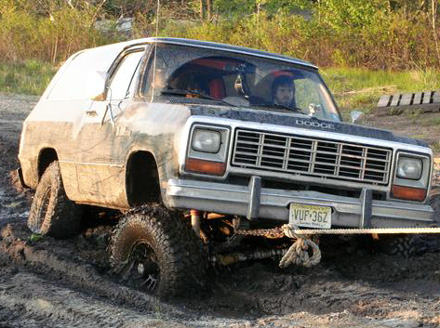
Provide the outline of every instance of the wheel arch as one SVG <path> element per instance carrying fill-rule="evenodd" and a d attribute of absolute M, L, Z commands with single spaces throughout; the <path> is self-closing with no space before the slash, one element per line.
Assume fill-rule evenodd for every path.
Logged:
<path fill-rule="evenodd" d="M 130 153 L 127 160 L 125 178 L 126 195 L 128 202 L 131 207 L 140 205 L 151 202 L 161 202 L 161 192 L 159 174 L 156 159 L 152 152 L 144 150 L 137 150 Z"/>
<path fill-rule="evenodd" d="M 37 180 L 40 181 L 42 175 L 49 165 L 53 162 L 57 160 L 58 160 L 58 155 L 55 149 L 53 148 L 48 147 L 46 148 L 42 148 L 39 153 L 37 161 Z"/>

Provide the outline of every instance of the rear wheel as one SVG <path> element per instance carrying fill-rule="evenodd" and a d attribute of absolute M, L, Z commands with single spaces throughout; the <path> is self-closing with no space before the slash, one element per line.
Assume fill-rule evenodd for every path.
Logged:
<path fill-rule="evenodd" d="M 429 202 L 432 207 L 434 210 L 434 216 L 433 218 L 436 223 L 440 223 L 440 190 L 436 189 L 434 194 L 430 195 Z"/>
<path fill-rule="evenodd" d="M 400 256 L 405 258 L 409 258 L 415 254 L 415 243 L 413 235 L 400 235 L 384 235 L 379 237 L 378 244 L 379 250 L 383 253 L 390 255 L 395 255 Z"/>
<path fill-rule="evenodd" d="M 200 284 L 202 280 L 206 263 L 200 240 L 191 229 L 178 215 L 158 205 L 152 206 L 143 206 L 127 213 L 121 220 L 115 229 L 112 235 L 109 248 L 110 252 L 110 261 L 114 271 L 119 275 L 122 281 L 131 286 L 164 297 L 179 295 Z"/>
<path fill-rule="evenodd" d="M 80 211 L 79 207 L 68 199 L 65 193 L 61 178 L 61 174 L 58 162 L 54 160 L 47 168 L 44 172 L 37 187 L 31 206 L 27 223 L 30 230 L 34 233 L 45 235 L 50 235 L 57 238 L 64 238 L 76 234 L 80 229 L 81 224 L 80 219 Z"/>

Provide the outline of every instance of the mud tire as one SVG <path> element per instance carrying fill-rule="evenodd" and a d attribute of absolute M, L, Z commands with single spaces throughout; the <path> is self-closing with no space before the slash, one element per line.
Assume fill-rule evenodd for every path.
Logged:
<path fill-rule="evenodd" d="M 435 222 L 440 223 L 440 190 L 436 190 L 436 192 L 430 196 L 429 201 L 429 203 L 434 210 L 434 216 L 433 218 Z"/>
<path fill-rule="evenodd" d="M 186 292 L 199 288 L 203 285 L 203 278 L 206 268 L 207 260 L 204 254 L 201 241 L 190 227 L 176 212 L 171 212 L 159 204 L 138 207 L 124 215 L 112 233 L 109 246 L 110 262 L 114 272 L 119 275 L 120 279 L 127 284 L 138 289 L 154 294 L 162 298 L 168 298 L 182 295 Z M 152 271 L 141 273 L 136 269 L 140 262 L 143 267 L 152 269 Z M 142 251 L 144 256 L 141 260 L 138 256 L 139 247 L 143 247 Z M 152 287 L 150 279 L 151 275 L 158 281 Z M 139 281 L 139 274 L 144 281 Z"/>
<path fill-rule="evenodd" d="M 34 233 L 45 235 L 49 235 L 56 238 L 64 238 L 78 233 L 81 227 L 81 215 L 79 206 L 74 203 L 67 198 L 63 185 L 59 165 L 57 161 L 53 161 L 44 172 L 37 187 L 31 206 L 27 223 L 28 228 Z"/>
<path fill-rule="evenodd" d="M 416 250 L 414 236 L 412 235 L 384 235 L 386 236 L 381 236 L 378 242 L 379 251 L 385 254 L 390 255 L 401 256 L 399 257 L 409 258 L 414 255 Z"/>

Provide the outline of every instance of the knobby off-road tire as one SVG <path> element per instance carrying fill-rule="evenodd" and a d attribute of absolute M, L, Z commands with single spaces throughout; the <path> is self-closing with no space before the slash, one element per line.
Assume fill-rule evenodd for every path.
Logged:
<path fill-rule="evenodd" d="M 429 203 L 434 210 L 434 216 L 433 218 L 435 222 L 440 223 L 440 190 L 436 189 L 435 193 L 431 195 L 430 194 Z"/>
<path fill-rule="evenodd" d="M 54 160 L 47 168 L 44 172 L 38 185 L 31 205 L 29 216 L 27 223 L 30 230 L 34 233 L 52 236 L 56 238 L 64 238 L 75 234 L 79 232 L 81 225 L 81 218 L 79 206 L 74 203 L 67 198 L 62 182 L 60 170 L 58 162 Z"/>
<path fill-rule="evenodd" d="M 115 273 L 119 275 L 122 281 L 131 286 L 165 298 L 181 295 L 203 285 L 203 279 L 206 268 L 207 260 L 204 254 L 201 242 L 192 229 L 182 219 L 177 213 L 172 212 L 161 206 L 155 204 L 142 206 L 132 210 L 124 215 L 113 232 L 109 243 L 110 262 Z"/>
<path fill-rule="evenodd" d="M 384 235 L 379 237 L 378 244 L 379 250 L 383 253 L 389 255 L 394 255 L 403 257 L 408 258 L 414 255 L 416 250 L 415 246 L 414 237 L 413 235 L 400 235 Z"/>

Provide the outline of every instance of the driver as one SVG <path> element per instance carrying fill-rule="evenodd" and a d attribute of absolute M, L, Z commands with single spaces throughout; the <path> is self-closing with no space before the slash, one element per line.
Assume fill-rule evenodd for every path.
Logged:
<path fill-rule="evenodd" d="M 292 78 L 288 76 L 284 75 L 276 78 L 272 85 L 272 100 L 274 104 L 286 106 L 294 108 L 296 107 L 294 96 L 295 92 L 295 86 Z"/>

